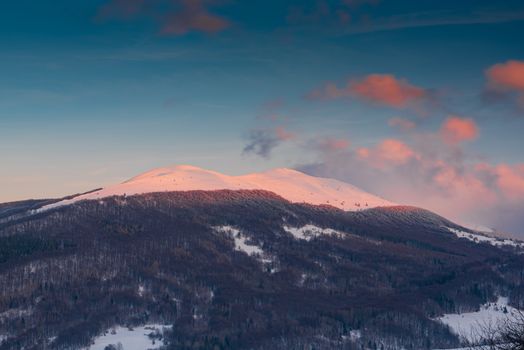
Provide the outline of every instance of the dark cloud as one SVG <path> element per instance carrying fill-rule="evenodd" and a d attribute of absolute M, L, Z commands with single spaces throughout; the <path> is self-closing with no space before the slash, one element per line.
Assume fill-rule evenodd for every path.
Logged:
<path fill-rule="evenodd" d="M 269 158 L 273 149 L 280 145 L 283 142 L 288 141 L 294 138 L 294 134 L 287 131 L 282 127 L 277 127 L 273 129 L 254 129 L 250 131 L 247 138 L 248 142 L 243 150 L 243 154 L 254 154 L 264 158 Z"/>

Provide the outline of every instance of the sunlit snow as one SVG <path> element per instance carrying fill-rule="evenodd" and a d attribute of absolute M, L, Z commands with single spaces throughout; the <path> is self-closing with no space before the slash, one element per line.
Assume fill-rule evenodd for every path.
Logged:
<path fill-rule="evenodd" d="M 368 193 L 352 185 L 336 180 L 311 176 L 295 170 L 282 168 L 260 173 L 256 173 L 238 176 L 231 176 L 187 165 L 169 167 L 155 169 L 133 178 L 125 182 L 67 200 L 62 201 L 42 207 L 38 211 L 42 211 L 74 203 L 81 200 L 92 200 L 117 195 L 121 196 L 157 192 L 202 190 L 209 191 L 226 189 L 235 190 L 266 190 L 277 194 L 294 203 L 307 203 L 317 205 L 330 205 L 347 211 L 351 211 L 383 206 L 390 206 L 395 204 L 386 200 Z"/>

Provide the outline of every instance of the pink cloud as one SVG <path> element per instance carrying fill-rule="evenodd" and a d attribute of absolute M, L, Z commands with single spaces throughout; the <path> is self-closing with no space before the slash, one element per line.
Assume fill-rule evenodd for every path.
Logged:
<path fill-rule="evenodd" d="M 182 0 L 182 8 L 179 12 L 168 14 L 162 27 L 161 33 L 168 34 L 182 35 L 192 31 L 198 31 L 206 33 L 214 33 L 219 32 L 229 27 L 230 23 L 225 19 L 217 15 L 209 13 L 201 0 Z"/>
<path fill-rule="evenodd" d="M 355 95 L 373 102 L 384 104 L 392 107 L 403 108 L 410 104 L 426 97 L 426 93 L 424 89 L 412 85 L 402 79 L 398 79 L 391 75 L 384 75 L 374 74 L 368 76 L 362 80 L 350 82 L 348 86 L 350 92 Z"/>
<path fill-rule="evenodd" d="M 367 159 L 369 158 L 371 153 L 369 148 L 363 147 L 359 148 L 356 151 L 357 156 L 362 159 Z"/>
<path fill-rule="evenodd" d="M 440 128 L 433 132 L 420 132 L 415 130 L 406 134 L 407 140 L 385 139 L 372 146 L 351 148 L 331 151 L 327 148 L 317 148 L 319 158 L 316 162 L 300 168 L 314 175 L 339 178 L 398 203 L 414 205 L 432 210 L 459 223 L 486 225 L 508 232 L 524 234 L 522 230 L 524 223 L 524 164 L 501 164 L 479 163 L 462 148 L 462 142 L 478 138 L 478 127 L 472 119 L 451 116 L 445 120 Z M 401 127 L 402 122 L 394 120 L 388 123 Z"/>
<path fill-rule="evenodd" d="M 390 163 L 399 164 L 404 164 L 414 157 L 416 157 L 416 153 L 409 146 L 403 142 L 399 140 L 393 139 L 386 139 L 379 144 L 376 149 L 377 155 L 382 159 Z"/>
<path fill-rule="evenodd" d="M 362 99 L 369 102 L 388 106 L 401 109 L 411 107 L 425 100 L 429 97 L 429 93 L 424 89 L 413 85 L 409 83 L 404 79 L 399 79 L 392 75 L 386 74 L 371 74 L 360 80 L 350 80 L 345 87 L 339 88 L 335 84 L 331 83 L 326 84 L 322 89 L 315 90 L 309 94 L 309 97 L 315 99 L 334 99 L 342 97 L 353 97 Z"/>
<path fill-rule="evenodd" d="M 497 177 L 497 184 L 501 190 L 505 193 L 506 196 L 515 199 L 520 199 L 524 198 L 524 164 L 512 166 L 506 164 L 502 164 L 494 167 L 494 172 Z"/>
<path fill-rule="evenodd" d="M 276 136 L 278 140 L 282 141 L 286 141 L 294 139 L 297 136 L 293 133 L 288 131 L 282 126 L 277 126 L 274 131 Z"/>
<path fill-rule="evenodd" d="M 347 150 L 350 146 L 350 142 L 349 141 L 345 139 L 335 138 L 326 138 L 319 141 L 318 144 L 319 149 L 323 151 L 324 152 L 338 152 Z"/>
<path fill-rule="evenodd" d="M 333 177 L 344 180 L 398 203 L 415 205 L 435 211 L 449 218 L 460 222 L 482 224 L 516 233 L 522 233 L 524 205 L 524 164 L 503 164 L 478 163 L 475 156 L 468 155 L 460 143 L 478 137 L 478 128 L 472 120 L 452 116 L 445 121 L 440 129 L 434 132 L 415 132 L 407 134 L 408 140 L 385 139 L 372 146 L 349 148 L 339 151 L 328 152 L 324 149 L 319 152 L 319 161 L 301 168 L 319 176 Z M 443 133 L 449 141 L 443 143 Z"/>
<path fill-rule="evenodd" d="M 405 164 L 411 160 L 418 157 L 417 153 L 402 141 L 395 139 L 385 139 L 378 144 L 373 148 L 358 148 L 356 152 L 359 158 L 368 162 L 372 166 L 378 168 L 383 168 Z"/>
<path fill-rule="evenodd" d="M 408 119 L 397 117 L 392 117 L 388 122 L 388 124 L 392 127 L 397 127 L 404 131 L 408 131 L 416 128 L 416 124 L 412 121 Z"/>
<path fill-rule="evenodd" d="M 159 23 L 160 27 L 160 33 L 167 35 L 183 35 L 193 31 L 205 33 L 215 33 L 223 30 L 230 26 L 230 22 L 224 18 L 218 15 L 209 12 L 208 7 L 210 0 L 181 0 L 177 1 L 161 0 L 112 0 L 99 8 L 98 19 L 119 18 L 129 20 L 140 16 L 150 18 Z"/>
<path fill-rule="evenodd" d="M 510 60 L 508 62 L 496 64 L 487 69 L 485 73 L 487 78 L 487 87 L 484 95 L 488 101 L 500 102 L 501 101 L 515 101 L 515 102 L 519 108 L 524 109 L 524 61 Z"/>
<path fill-rule="evenodd" d="M 457 144 L 465 141 L 469 141 L 473 140 L 477 138 L 479 133 L 478 128 L 475 122 L 470 118 L 462 118 L 455 116 L 450 116 L 443 124 L 440 131 L 441 136 L 444 141 L 449 144 Z"/>
<path fill-rule="evenodd" d="M 497 64 L 491 67 L 485 72 L 488 79 L 488 84 L 493 88 L 505 90 L 513 90 L 521 92 L 524 92 L 524 61 L 511 60 L 504 63 Z"/>

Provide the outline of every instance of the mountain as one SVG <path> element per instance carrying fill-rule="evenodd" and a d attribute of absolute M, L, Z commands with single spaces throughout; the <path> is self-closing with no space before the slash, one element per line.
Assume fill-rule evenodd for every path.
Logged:
<path fill-rule="evenodd" d="M 216 172 L 188 165 L 180 165 L 170 167 L 158 168 L 142 174 L 122 183 L 44 207 L 45 209 L 68 204 L 83 200 L 98 199 L 116 195 L 131 195 L 158 192 L 203 190 L 208 191 L 228 189 L 233 190 L 251 190 L 260 189 L 275 193 L 288 200 L 295 203 L 307 203 L 317 205 L 330 205 L 347 211 L 382 206 L 391 206 L 395 204 L 371 194 L 349 184 L 333 179 L 313 177 L 295 170 L 284 168 L 276 169 L 262 173 L 256 173 L 240 176 L 229 176 Z"/>
<path fill-rule="evenodd" d="M 501 240 L 465 228 L 424 209 L 396 205 L 335 180 L 316 178 L 289 169 L 279 169 L 260 174 L 232 177 L 188 166 L 179 166 L 153 170 L 118 185 L 63 199 L 0 204 L 0 349 L 82 349 L 102 342 L 100 337 L 115 338 L 117 333 L 132 334 L 128 327 L 142 331 L 159 328 L 151 324 L 170 326 L 162 334 L 154 331 L 155 348 L 162 345 L 167 349 L 430 349 L 459 347 L 460 337 L 438 319 L 447 314 L 478 311 L 485 304 L 506 296 L 509 305 L 518 308 L 524 305 L 523 256 L 521 242 Z"/>

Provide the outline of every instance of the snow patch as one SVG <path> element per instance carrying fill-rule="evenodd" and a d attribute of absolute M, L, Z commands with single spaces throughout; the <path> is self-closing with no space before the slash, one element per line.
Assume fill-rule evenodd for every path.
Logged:
<path fill-rule="evenodd" d="M 0 320 L 2 323 L 5 322 L 9 322 L 9 320 L 16 319 L 31 315 L 33 313 L 33 309 L 31 308 L 26 309 L 20 308 L 12 308 L 14 309 L 9 309 L 1 313 L 0 314 Z"/>
<path fill-rule="evenodd" d="M 348 335 L 341 335 L 342 341 L 346 342 L 350 341 L 351 342 L 356 342 L 361 339 L 362 335 L 360 330 L 351 330 Z"/>
<path fill-rule="evenodd" d="M 459 230 L 447 227 L 447 229 L 458 237 L 467 239 L 476 243 L 487 243 L 497 247 L 509 246 L 519 248 L 524 248 L 524 242 L 520 242 L 515 240 L 492 237 L 478 233 L 472 233 Z"/>
<path fill-rule="evenodd" d="M 299 279 L 298 284 L 299 286 L 303 286 L 306 281 L 308 277 L 309 276 L 305 273 L 302 273 Z"/>
<path fill-rule="evenodd" d="M 450 327 L 453 332 L 458 335 L 469 341 L 473 341 L 478 340 L 478 333 L 483 326 L 491 325 L 492 326 L 509 319 L 515 318 L 520 311 L 508 305 L 508 297 L 498 297 L 497 301 L 493 303 L 487 303 L 481 306 L 480 310 L 476 312 L 471 312 L 459 314 L 447 314 L 437 319 L 441 322 Z"/>
<path fill-rule="evenodd" d="M 359 330 L 351 330 L 350 332 L 350 336 L 351 340 L 355 341 L 361 338 L 362 334 L 361 336 L 361 331 Z"/>
<path fill-rule="evenodd" d="M 169 325 L 162 325 L 152 324 L 143 326 L 131 328 L 123 327 L 118 326 L 109 330 L 102 335 L 95 338 L 91 346 L 87 347 L 85 350 L 104 350 L 105 347 L 109 345 L 115 345 L 118 349 L 118 344 L 121 344 L 123 350 L 135 350 L 158 349 L 164 345 L 162 338 L 164 331 L 173 327 Z M 154 334 L 153 338 L 149 337 Z"/>
<path fill-rule="evenodd" d="M 309 224 L 298 228 L 285 225 L 284 224 L 283 229 L 297 239 L 309 241 L 314 238 L 322 236 L 332 236 L 340 238 L 346 235 L 342 232 L 328 228 L 321 228 L 311 224 Z"/>
<path fill-rule="evenodd" d="M 141 298 L 144 295 L 145 289 L 144 285 L 139 285 L 138 288 L 138 294 Z"/>
<path fill-rule="evenodd" d="M 255 258 L 264 264 L 270 264 L 274 263 L 274 259 L 270 255 L 263 251 L 263 249 L 255 244 L 245 235 L 237 228 L 230 226 L 218 226 L 213 228 L 216 232 L 223 233 L 227 235 L 234 240 L 235 250 L 243 252 L 248 255 Z"/>

